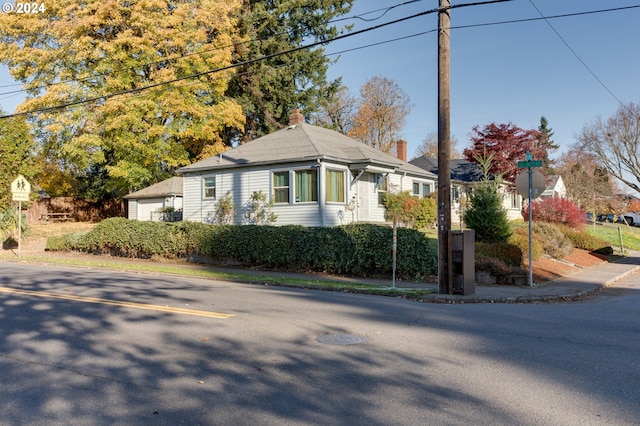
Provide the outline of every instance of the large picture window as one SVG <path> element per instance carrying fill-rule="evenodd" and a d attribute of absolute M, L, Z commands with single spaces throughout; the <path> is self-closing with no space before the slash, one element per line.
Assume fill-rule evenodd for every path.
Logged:
<path fill-rule="evenodd" d="M 295 171 L 295 202 L 318 202 L 318 188 L 317 169 L 310 169 L 308 170 L 299 170 Z"/>
<path fill-rule="evenodd" d="M 345 171 L 333 170 L 328 169 L 326 172 L 326 202 L 334 202 L 345 203 Z"/>
<path fill-rule="evenodd" d="M 274 192 L 273 195 L 274 203 L 289 203 L 289 171 L 285 171 L 281 172 L 273 172 L 273 188 Z"/>
<path fill-rule="evenodd" d="M 204 198 L 216 198 L 216 178 L 214 177 L 205 177 L 203 180 L 203 192 Z"/>

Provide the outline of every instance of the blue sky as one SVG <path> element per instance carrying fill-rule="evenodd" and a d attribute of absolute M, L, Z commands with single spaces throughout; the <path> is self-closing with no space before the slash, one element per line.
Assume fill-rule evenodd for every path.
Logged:
<path fill-rule="evenodd" d="M 599 115 L 607 119 L 619 106 L 617 98 L 624 103 L 640 102 L 640 55 L 637 50 L 640 39 L 640 8 L 629 10 L 554 19 L 548 20 L 570 47 L 568 48 L 544 20 L 451 30 L 451 129 L 462 150 L 468 143 L 468 135 L 474 125 L 510 122 L 525 129 L 538 128 L 540 116 L 546 116 L 563 151 L 568 149 L 583 126 Z M 328 54 L 429 31 L 424 35 L 343 53 L 329 71 L 329 78 L 342 77 L 344 83 L 356 96 L 363 83 L 377 74 L 393 80 L 410 96 L 413 108 L 403 132 L 410 156 L 427 134 L 437 130 L 437 31 L 437 14 L 434 13 L 331 43 L 325 48 Z M 546 16 L 581 12 L 640 4 L 640 0 L 514 0 L 509 2 L 455 9 L 451 12 L 452 27 L 541 17 L 533 4 Z M 366 28 L 438 7 L 438 0 L 403 1 L 410 4 L 394 8 L 382 16 L 384 11 L 363 15 L 372 22 L 353 19 L 354 30 Z M 356 0 L 350 17 L 400 4 L 403 0 Z M 0 95 L 0 107 L 11 113 L 22 99 L 20 95 Z M 13 84 L 5 69 L 0 69 L 0 86 Z M 588 68 L 605 84 L 606 90 L 571 51 L 575 51 Z M 454 5 L 473 1 L 451 1 Z M 0 93 L 10 89 L 1 86 Z"/>
<path fill-rule="evenodd" d="M 615 97 L 624 103 L 640 102 L 640 8 L 621 11 L 553 19 L 548 20 L 570 47 L 615 96 L 608 93 L 544 20 L 451 30 L 451 131 L 459 139 L 458 149 L 468 146 L 468 136 L 473 126 L 509 122 L 526 129 L 537 128 L 542 114 L 546 117 L 555 134 L 554 138 L 564 152 L 574 143 L 583 126 L 599 115 L 606 118 L 615 113 L 619 105 Z M 403 133 L 410 156 L 427 134 L 437 130 L 437 31 L 424 35 L 342 54 L 328 74 L 333 78 L 342 76 L 343 82 L 356 95 L 364 82 L 377 74 L 394 80 L 411 98 L 413 109 Z M 532 3 L 546 16 L 557 15 L 635 5 L 640 5 L 640 0 L 514 0 L 509 2 L 455 9 L 451 14 L 451 26 L 460 26 L 541 17 Z M 330 53 L 437 29 L 437 14 L 432 14 L 331 43 L 326 50 Z M 356 19 L 352 20 L 355 31 L 438 7 L 438 0 L 423 0 L 392 9 L 379 20 L 366 22 Z M 403 3 L 398 0 L 356 0 L 351 16 Z M 452 0 L 452 5 L 473 2 Z M 365 15 L 371 19 L 383 13 Z"/>

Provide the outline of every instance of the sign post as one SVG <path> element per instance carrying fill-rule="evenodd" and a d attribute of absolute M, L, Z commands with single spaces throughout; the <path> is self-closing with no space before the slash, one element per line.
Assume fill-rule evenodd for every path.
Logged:
<path fill-rule="evenodd" d="M 31 185 L 22 175 L 18 175 L 18 176 L 11 184 L 12 200 L 19 202 L 18 211 L 18 257 L 22 256 L 21 255 L 21 232 L 22 220 L 21 205 L 22 201 L 28 201 L 31 190 Z"/>
<path fill-rule="evenodd" d="M 542 166 L 542 160 L 533 160 L 532 155 L 528 150 L 526 153 L 526 161 L 517 161 L 518 168 L 527 168 L 528 170 L 527 174 L 526 189 L 523 184 L 523 179 L 519 178 L 526 175 L 520 174 L 516 180 L 516 186 L 517 190 L 521 195 L 524 193 L 528 193 L 528 206 L 529 210 L 528 215 L 529 247 L 529 287 L 533 286 L 532 253 L 532 199 L 537 198 L 544 190 L 546 186 L 545 184 L 544 177 L 539 171 L 535 170 L 536 178 L 535 187 L 534 184 L 534 168 Z M 533 196 L 535 191 L 535 198 Z"/>

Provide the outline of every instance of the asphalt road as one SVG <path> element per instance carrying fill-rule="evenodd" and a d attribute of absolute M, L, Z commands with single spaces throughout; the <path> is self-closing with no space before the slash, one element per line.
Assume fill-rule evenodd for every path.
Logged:
<path fill-rule="evenodd" d="M 64 267 L 0 262 L 0 425 L 247 425 L 390 425 L 461 424 L 520 425 L 632 425 L 640 422 L 640 276 L 636 275 L 584 302 L 506 305 L 492 304 L 454 305 L 420 303 L 391 298 L 230 283 L 187 278 Z"/>

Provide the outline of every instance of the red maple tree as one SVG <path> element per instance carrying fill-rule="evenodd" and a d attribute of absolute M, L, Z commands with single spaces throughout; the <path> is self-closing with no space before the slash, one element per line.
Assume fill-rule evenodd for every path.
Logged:
<path fill-rule="evenodd" d="M 530 152 L 534 160 L 541 160 L 547 157 L 547 148 L 541 141 L 540 132 L 536 130 L 525 130 L 510 123 L 506 124 L 491 123 L 481 128 L 477 125 L 472 129 L 471 146 L 463 151 L 464 157 L 469 161 L 478 163 L 477 158 L 484 158 L 493 155 L 489 172 L 495 175 L 501 174 L 503 179 L 508 183 L 513 184 L 518 173 L 517 161 L 525 161 L 526 151 Z"/>

